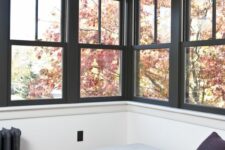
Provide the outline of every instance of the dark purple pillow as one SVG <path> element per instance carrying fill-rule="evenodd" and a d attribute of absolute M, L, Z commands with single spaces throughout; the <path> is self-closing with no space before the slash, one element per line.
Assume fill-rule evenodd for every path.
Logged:
<path fill-rule="evenodd" d="M 225 150 L 225 141 L 215 132 L 214 132 L 206 138 L 201 144 L 198 148 L 197 150 Z"/>

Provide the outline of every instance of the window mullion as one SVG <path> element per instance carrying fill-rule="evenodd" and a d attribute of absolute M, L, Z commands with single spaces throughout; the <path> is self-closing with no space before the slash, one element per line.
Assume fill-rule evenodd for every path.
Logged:
<path fill-rule="evenodd" d="M 127 6 L 126 13 L 127 13 L 126 18 L 127 16 L 126 22 L 127 20 L 126 27 L 126 31 L 127 35 L 126 42 L 127 44 L 123 52 L 123 73 L 122 71 L 123 77 L 123 98 L 126 100 L 133 99 L 134 87 L 134 51 L 132 47 L 133 43 L 134 43 L 133 38 L 134 40 L 134 26 L 136 26 L 136 23 L 132 23 L 134 22 L 133 17 L 134 19 L 134 8 L 137 6 L 133 7 L 134 2 L 136 4 L 138 0 L 127 0 L 126 2 Z"/>
<path fill-rule="evenodd" d="M 60 18 L 61 22 L 61 42 L 63 42 L 64 43 L 66 39 L 65 40 L 66 31 L 65 33 L 66 29 L 66 16 L 67 18 L 66 12 L 67 8 L 66 7 L 66 0 L 61 0 L 61 17 L 60 15 L 61 19 Z"/>
<path fill-rule="evenodd" d="M 139 34 L 140 30 L 140 2 L 139 0 L 135 0 L 134 3 L 134 21 L 135 19 L 134 24 L 134 45 L 139 45 L 140 41 L 140 32 Z"/>
<path fill-rule="evenodd" d="M 120 37 L 119 38 L 119 45 L 124 45 L 125 37 L 126 39 L 125 34 L 125 30 L 124 32 L 125 28 L 125 22 L 126 24 L 125 19 L 125 10 L 124 12 L 125 6 L 125 0 L 121 1 L 120 0 L 119 6 L 120 4 L 120 16 L 119 27 L 120 25 L 119 33 Z"/>
<path fill-rule="evenodd" d="M 158 5 L 157 0 L 154 0 L 154 43 L 157 43 L 157 39 L 158 33 L 157 32 L 158 28 L 157 30 L 158 26 L 157 24 L 158 18 L 158 14 L 157 13 L 158 9 Z"/>
<path fill-rule="evenodd" d="M 0 107 L 3 106 L 7 106 L 7 100 L 9 99 L 9 95 L 10 91 L 8 87 L 9 79 L 10 66 L 9 63 L 9 48 L 8 44 L 9 38 L 9 29 L 10 11 L 10 1 L 8 0 L 1 0 L 0 3 L 0 71 Z"/>
<path fill-rule="evenodd" d="M 38 19 L 39 15 L 38 14 L 39 4 L 39 0 L 36 0 L 35 3 L 35 40 L 38 40 Z"/>
<path fill-rule="evenodd" d="M 102 0 L 98 0 L 99 5 L 98 8 L 98 14 L 99 12 L 98 17 L 98 30 L 99 40 L 99 44 L 103 43 L 101 41 L 101 26 L 102 22 L 101 24 L 102 18 Z"/>
<path fill-rule="evenodd" d="M 79 102 L 80 92 L 80 50 L 78 44 L 78 38 L 79 18 L 79 0 L 76 1 L 72 0 L 68 0 L 68 6 L 67 4 L 68 10 L 68 27 L 67 34 L 68 32 L 67 38 L 68 36 L 67 44 L 68 42 L 67 48 L 65 53 L 66 59 L 66 85 L 66 97 L 67 101 L 71 103 L 75 102 Z"/>
<path fill-rule="evenodd" d="M 180 100 L 181 101 L 183 101 L 183 97 L 181 93 L 184 91 L 183 88 L 184 87 L 182 81 L 184 81 L 180 79 L 183 74 L 182 72 L 181 74 L 181 65 L 180 60 L 182 60 L 181 55 L 180 43 L 181 39 L 181 25 L 182 3 L 180 0 L 172 0 L 172 18 L 171 23 L 172 21 L 171 29 L 171 33 L 173 33 L 173 35 L 171 38 L 171 44 L 172 42 L 170 49 L 170 64 L 169 69 L 170 67 L 169 73 L 170 71 L 169 78 L 170 78 L 169 83 L 169 102 L 171 107 L 179 107 Z"/>
<path fill-rule="evenodd" d="M 183 4 L 184 8 L 184 15 L 183 13 L 184 22 L 185 26 L 184 24 L 184 40 L 185 42 L 190 40 L 190 35 L 189 37 L 190 29 L 190 16 L 191 12 L 189 11 L 191 11 L 190 6 L 190 0 L 186 0 L 185 2 L 184 0 L 184 6 Z"/>
<path fill-rule="evenodd" d="M 216 0 L 213 0 L 212 3 L 213 7 L 212 10 L 213 8 L 212 19 L 212 38 L 215 39 L 216 39 Z"/>

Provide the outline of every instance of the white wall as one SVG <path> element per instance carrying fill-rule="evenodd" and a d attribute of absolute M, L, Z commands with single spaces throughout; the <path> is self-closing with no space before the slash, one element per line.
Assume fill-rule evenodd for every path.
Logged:
<path fill-rule="evenodd" d="M 213 131 L 217 131 L 225 140 L 225 118 L 224 116 L 201 113 L 152 105 L 136 103 L 134 102 L 109 102 L 105 103 L 78 104 L 47 106 L 35 106 L 8 108 L 0 108 L 0 128 L 5 127 L 9 128 L 12 126 L 22 129 L 22 137 L 21 150 L 93 150 L 100 147 L 134 143 L 141 143 L 150 145 L 163 150 L 195 150 L 200 143 Z M 78 143 L 76 137 L 77 130 L 84 130 L 84 142 Z"/>
<path fill-rule="evenodd" d="M 106 105 L 104 106 L 86 106 L 82 105 L 83 108 L 76 108 L 76 105 L 73 109 L 69 108 L 57 108 L 48 110 L 49 114 L 44 114 L 47 115 L 51 114 L 51 117 L 36 117 L 45 112 L 48 108 L 41 110 L 34 108 L 34 111 L 29 112 L 29 110 L 18 110 L 15 112 L 16 114 L 12 114 L 13 112 L 8 111 L 8 119 L 13 116 L 20 113 L 20 116 L 16 115 L 17 119 L 9 120 L 0 120 L 0 128 L 5 127 L 9 128 L 13 126 L 21 129 L 22 133 L 22 137 L 21 150 L 92 150 L 99 147 L 115 145 L 122 144 L 126 144 L 126 116 L 127 112 L 120 111 L 120 106 L 114 106 L 110 107 Z M 84 141 L 79 143 L 77 141 L 77 131 L 82 130 L 84 131 Z M 53 116 L 59 112 L 64 109 L 64 115 L 62 111 L 60 116 Z M 71 115 L 66 113 L 66 109 L 71 109 Z M 80 109 L 83 109 L 78 112 L 72 112 Z M 32 115 L 37 118 L 32 118 L 31 115 Z M 108 110 L 104 110 L 105 107 Z M 5 112 L 0 112 L 1 114 Z M 35 114 L 31 113 L 35 112 Z"/>
<path fill-rule="evenodd" d="M 123 118 L 126 118 L 126 112 L 122 113 L 110 113 L 102 114 L 86 115 L 70 116 L 66 116 L 43 118 L 25 119 L 2 121 L 0 123 L 1 126 L 8 127 L 14 126 L 22 130 L 22 137 L 21 150 L 93 150 L 94 148 L 113 145 L 118 144 L 125 144 L 126 140 L 126 120 Z M 78 130 L 84 130 L 84 142 L 77 143 L 76 134 Z"/>
<path fill-rule="evenodd" d="M 165 110 L 159 107 L 146 108 L 143 104 L 142 106 L 130 106 L 135 108 L 131 108 L 127 115 L 128 119 L 127 126 L 128 124 L 127 139 L 127 143 L 140 143 L 147 144 L 160 149 L 161 150 L 195 150 L 206 137 L 214 131 L 218 132 L 225 140 L 225 121 L 222 120 L 225 119 L 225 116 L 218 116 L 214 118 L 209 118 L 210 114 L 205 114 L 200 116 L 201 113 L 197 113 L 193 112 L 193 114 L 182 114 L 181 110 L 179 115 L 179 113 L 175 111 L 170 113 L 169 110 Z M 182 112 L 185 113 L 185 111 Z M 199 114 L 199 116 L 196 115 Z"/>

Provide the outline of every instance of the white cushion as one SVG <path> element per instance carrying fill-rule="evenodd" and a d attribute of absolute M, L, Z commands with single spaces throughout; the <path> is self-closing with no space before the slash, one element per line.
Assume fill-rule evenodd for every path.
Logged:
<path fill-rule="evenodd" d="M 102 148 L 96 150 L 157 150 L 157 149 L 150 146 L 145 145 L 141 144 L 130 144 L 132 145 L 117 146 Z"/>

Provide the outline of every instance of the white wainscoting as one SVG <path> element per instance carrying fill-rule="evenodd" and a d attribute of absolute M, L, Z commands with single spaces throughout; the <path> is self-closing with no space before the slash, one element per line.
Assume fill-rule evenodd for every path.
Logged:
<path fill-rule="evenodd" d="M 128 143 L 139 143 L 148 144 L 154 147 L 156 147 L 162 150 L 195 150 L 206 137 L 214 131 L 218 132 L 225 140 L 225 117 L 221 115 L 208 114 L 204 113 L 164 107 L 159 106 L 142 104 L 138 103 L 129 102 L 128 112 L 127 133 L 127 139 Z"/>
<path fill-rule="evenodd" d="M 147 144 L 163 150 L 195 150 L 198 145 L 213 131 L 218 132 L 225 140 L 225 117 L 221 115 L 217 115 L 178 109 L 135 102 L 109 102 L 97 103 L 75 104 L 52 105 L 38 106 L 28 106 L 16 107 L 0 108 L 0 127 L 6 127 L 8 128 L 12 126 L 22 129 L 22 135 L 21 150 L 88 150 L 92 150 L 96 148 L 115 145 L 138 143 Z M 79 129 L 84 131 L 84 141 L 80 143 L 76 141 L 76 133 Z"/>
<path fill-rule="evenodd" d="M 9 128 L 13 126 L 21 129 L 22 133 L 21 146 L 21 150 L 91 150 L 97 148 L 121 144 L 126 144 L 126 129 L 127 125 L 126 116 L 127 115 L 126 108 L 127 104 L 124 102 L 114 103 L 95 103 L 83 104 L 61 105 L 35 106 L 1 108 L 0 113 L 0 128 L 3 127 Z M 80 130 L 84 131 L 84 142 L 77 142 L 77 131 L 81 131 Z"/>

